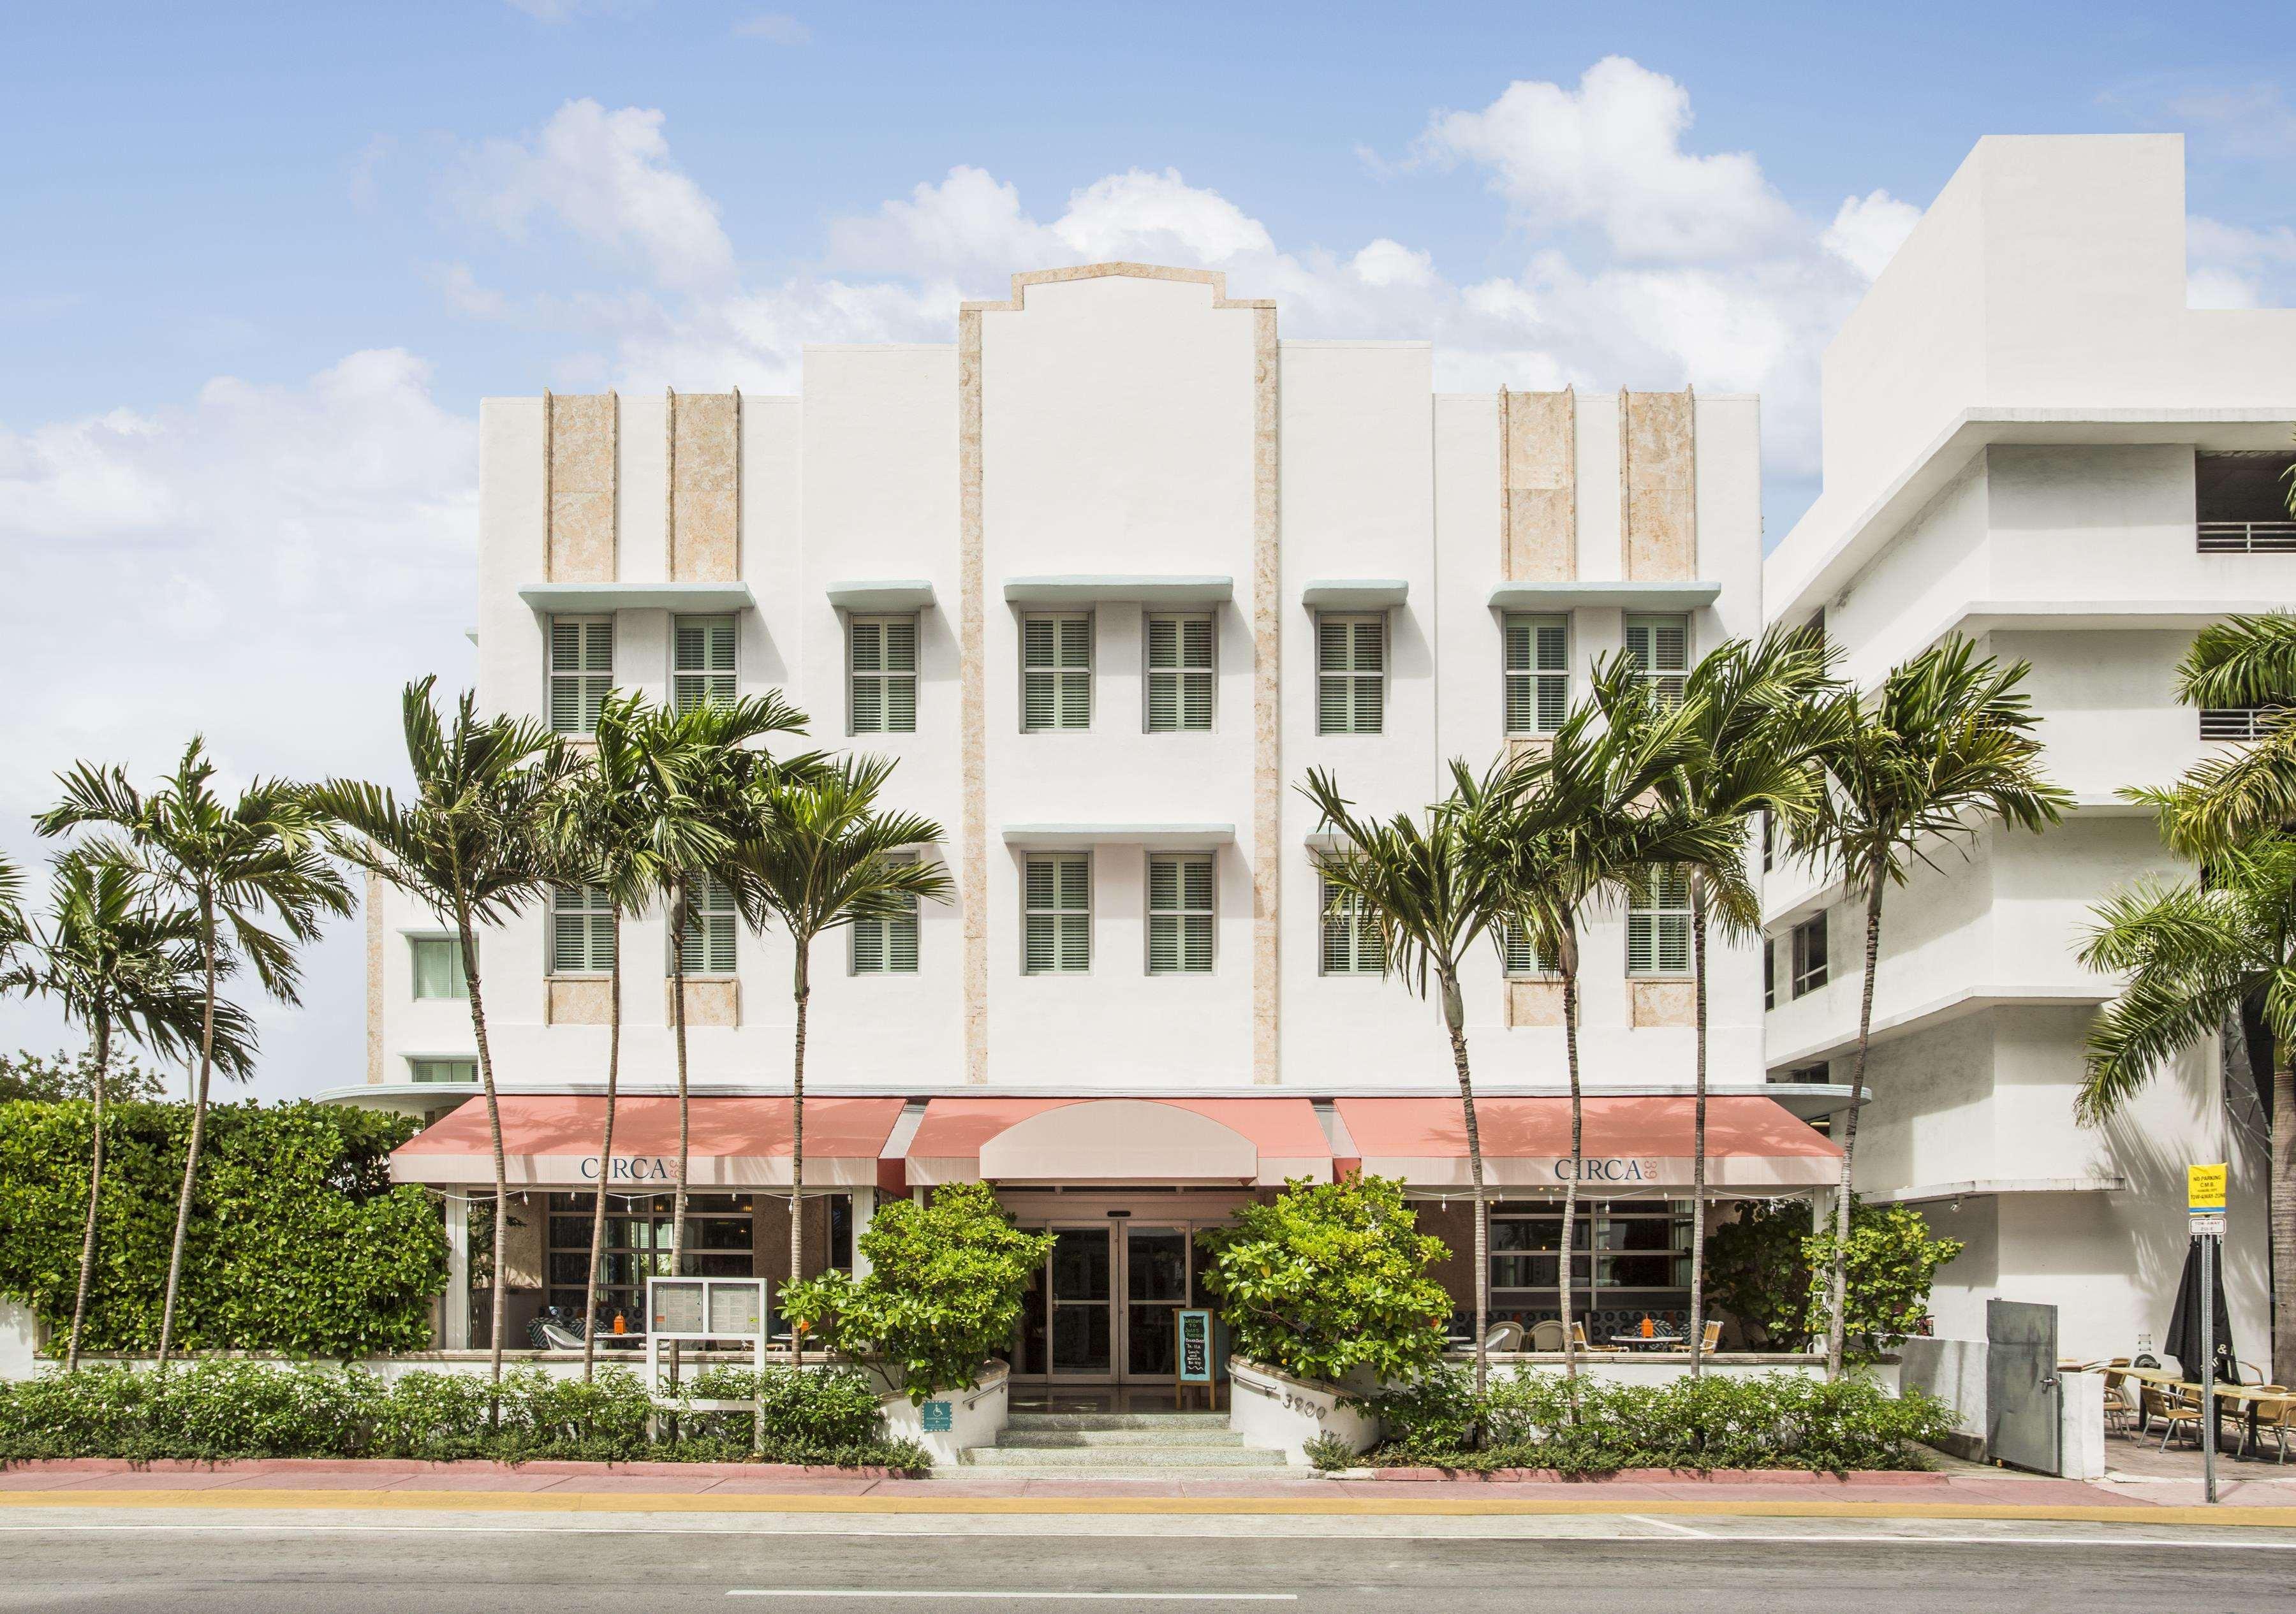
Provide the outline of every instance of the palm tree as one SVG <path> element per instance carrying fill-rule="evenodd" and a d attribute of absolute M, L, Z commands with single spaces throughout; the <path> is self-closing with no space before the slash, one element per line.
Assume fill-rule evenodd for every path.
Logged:
<path fill-rule="evenodd" d="M 503 716 L 480 720 L 471 692 L 463 693 L 449 725 L 432 701 L 433 677 L 406 685 L 402 699 L 403 730 L 415 788 L 404 804 L 390 789 L 362 781 L 331 779 L 311 791 L 315 806 L 335 822 L 334 843 L 342 855 L 453 924 L 463 969 L 492 1147 L 495 1187 L 490 1333 L 491 1373 L 499 1383 L 504 1347 L 507 1184 L 499 1103 L 488 1036 L 476 926 L 499 925 L 543 896 L 562 872 L 549 827 L 555 796 L 569 783 L 578 764 L 568 743 L 535 721 Z"/>
<path fill-rule="evenodd" d="M 1992 823 L 2038 832 L 2056 823 L 2072 798 L 2042 774 L 2042 750 L 2029 696 L 2021 687 L 2030 663 L 1979 657 L 1971 641 L 1953 635 L 1890 671 L 1877 693 L 1845 691 L 1833 698 L 1839 735 L 1824 752 L 1830 784 L 1815 840 L 1849 893 L 1865 903 L 1863 977 L 1851 1100 L 1841 1133 L 1842 1163 L 1827 1292 L 1829 1376 L 1839 1377 L 1844 1344 L 1845 1266 L 1849 1231 L 1852 1166 L 1866 1069 L 1884 895 L 1890 884 L 1906 884 L 1914 861 L 1928 862 L 1931 842 L 1968 843 Z"/>
<path fill-rule="evenodd" d="M 860 757 L 793 774 L 760 774 L 748 794 L 749 816 L 728 868 L 737 899 L 751 924 L 776 918 L 789 933 L 793 947 L 793 1133 L 789 1225 L 791 1282 L 802 1278 L 801 1203 L 803 1184 L 804 1107 L 811 946 L 822 933 L 865 920 L 898 918 L 911 913 L 920 899 L 947 901 L 954 887 L 942 864 L 897 856 L 897 853 L 942 840 L 942 826 L 921 815 L 881 809 L 876 799 L 896 765 L 890 758 Z"/>
<path fill-rule="evenodd" d="M 235 1004 L 217 1003 L 209 1018 L 200 916 L 193 910 L 154 906 L 135 869 L 122 863 L 69 853 L 56 861 L 49 915 L 38 938 L 38 959 L 11 969 L 0 985 L 59 998 L 66 1015 L 87 1027 L 91 1041 L 92 1137 L 87 1208 L 66 1365 L 67 1373 L 77 1370 L 95 1254 L 104 1155 L 108 1069 L 114 1037 L 123 1036 L 166 1057 L 178 1056 L 207 1042 L 217 1064 L 234 1077 L 251 1071 L 256 1038 L 251 1021 Z"/>
<path fill-rule="evenodd" d="M 2258 1006 L 2273 1044 L 2269 1202 L 2276 1383 L 2296 1382 L 2296 840 L 2275 834 L 2211 856 L 2203 880 L 2144 881 L 2101 903 L 2081 961 L 2095 970 L 2127 972 L 2123 993 L 2098 1015 L 2088 1037 L 2086 1077 L 2077 1102 L 2077 1115 L 2086 1124 L 2099 1125 L 2117 1113 L 2176 1054 L 2205 1043 L 2252 1004 Z"/>
<path fill-rule="evenodd" d="M 1403 812 L 1384 820 L 1358 815 L 1331 773 L 1310 769 L 1300 789 L 1345 846 L 1322 858 L 1321 876 L 1330 889 L 1332 905 L 1325 924 L 1371 924 L 1380 935 L 1382 968 L 1424 998 L 1431 982 L 1442 1009 L 1462 1103 L 1472 1188 L 1475 1290 L 1474 1383 L 1479 1394 L 1487 1383 L 1488 1315 L 1488 1215 L 1484 1164 L 1475 1106 L 1458 971 L 1463 957 L 1487 934 L 1495 938 L 1507 911 L 1495 862 L 1477 850 L 1492 828 L 1496 801 L 1491 779 L 1479 780 L 1455 759 L 1451 796 L 1426 811 L 1423 823 Z"/>
<path fill-rule="evenodd" d="M 1696 741 L 1687 757 L 1664 773 L 1660 791 L 1685 816 L 1744 826 L 1759 813 L 1801 835 L 1812 820 L 1822 795 L 1821 756 L 1833 741 L 1838 706 L 1819 698 L 1828 692 L 1827 653 L 1821 637 L 1807 630 L 1772 628 L 1758 641 L 1731 640 L 1702 660 L 1686 677 L 1682 707 Z M 1679 863 L 1689 889 L 1694 1020 L 1693 1182 L 1689 1342 L 1691 1377 L 1701 1373 L 1705 1320 L 1703 1262 L 1707 1218 L 1709 932 L 1718 921 L 1725 940 L 1742 941 L 1759 935 L 1759 902 L 1734 853 L 1723 865 L 1694 861 Z M 1647 696 L 1652 683 L 1643 678 L 1631 686 Z"/>
<path fill-rule="evenodd" d="M 1576 1340 L 1571 1330 L 1573 1247 L 1578 1182 L 1584 1161 L 1584 1093 L 1578 1036 L 1580 923 L 1591 914 L 1622 897 L 1640 894 L 1666 869 L 1690 866 L 1710 869 L 1717 884 L 1742 886 L 1743 825 L 1695 811 L 1668 782 L 1698 756 L 1700 718 L 1622 654 L 1595 668 L 1594 698 L 1573 708 L 1544 749 L 1521 756 L 1510 766 L 1501 793 L 1507 806 L 1490 844 L 1514 923 L 1554 959 L 1562 982 L 1572 1165 L 1565 1184 L 1558 1288 L 1565 1339 L 1565 1376 L 1576 1377 Z"/>
<path fill-rule="evenodd" d="M 639 743 L 652 717 L 642 696 L 616 692 L 606 697 L 594 725 L 594 745 L 584 767 L 551 799 L 550 823 L 564 873 L 572 880 L 606 893 L 611 931 L 607 1067 L 598 1190 L 594 1196 L 591 1243 L 583 1311 L 584 1381 L 594 1379 L 598 1280 L 603 1259 L 608 1176 L 617 1113 L 622 993 L 621 923 L 625 913 L 645 907 L 662 885 L 663 863 L 651 837 L 656 824 L 639 784 L 648 760 Z"/>
<path fill-rule="evenodd" d="M 700 702 L 684 710 L 652 708 L 633 709 L 627 739 L 630 755 L 628 821 L 649 849 L 650 884 L 667 906 L 672 963 L 671 1004 L 679 1120 L 669 1264 L 672 1274 L 682 1272 L 690 1151 L 690 1127 L 685 983 L 688 920 L 703 881 L 724 881 L 742 817 L 744 791 L 758 779 L 774 775 L 807 776 L 821 766 L 818 753 L 807 753 L 780 764 L 750 743 L 772 733 L 803 733 L 809 719 L 775 692 L 759 697 Z M 676 1371 L 679 1352 L 673 1346 L 672 1370 Z"/>
<path fill-rule="evenodd" d="M 291 1006 L 299 1004 L 297 946 L 317 938 L 325 917 L 351 912 L 349 888 L 326 854 L 324 827 L 300 786 L 275 779 L 257 779 L 230 802 L 211 788 L 215 768 L 195 735 L 172 774 L 147 798 L 129 784 L 122 770 L 80 764 L 62 778 L 64 799 L 37 822 L 43 836 L 92 823 L 109 830 L 86 842 L 91 856 L 127 865 L 197 914 L 208 1024 L 202 1028 L 188 1145 L 172 1241 L 158 1350 L 159 1367 L 167 1367 L 214 1065 L 217 978 L 234 958 L 243 959 L 272 997 Z M 263 922 L 275 914 L 277 930 Z"/>

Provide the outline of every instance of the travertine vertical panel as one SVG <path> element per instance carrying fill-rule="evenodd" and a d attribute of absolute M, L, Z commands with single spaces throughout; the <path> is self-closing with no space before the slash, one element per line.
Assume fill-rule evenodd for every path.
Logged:
<path fill-rule="evenodd" d="M 365 880 L 365 1031 L 366 1081 L 372 1085 L 384 1080 L 384 987 L 383 981 L 385 938 L 382 882 L 379 876 L 370 872 Z"/>
<path fill-rule="evenodd" d="M 549 523 L 546 545 L 548 580 L 557 582 L 610 582 L 616 578 L 619 406 L 615 393 L 581 396 L 545 395 L 545 446 Z"/>
<path fill-rule="evenodd" d="M 1620 511 L 1624 577 L 1637 581 L 1686 581 L 1697 576 L 1695 491 L 1694 397 L 1690 389 L 1679 392 L 1620 393 Z"/>
<path fill-rule="evenodd" d="M 1577 576 L 1576 394 L 1568 389 L 1559 392 L 1500 392 L 1503 545 L 1503 573 L 1508 580 L 1532 582 L 1567 581 Z"/>
<path fill-rule="evenodd" d="M 668 577 L 674 581 L 731 581 L 738 578 L 741 501 L 740 393 L 670 395 L 668 404 Z"/>

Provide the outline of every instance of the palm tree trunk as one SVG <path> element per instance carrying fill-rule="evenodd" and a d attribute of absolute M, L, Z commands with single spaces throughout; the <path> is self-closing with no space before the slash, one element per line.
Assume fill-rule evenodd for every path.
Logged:
<path fill-rule="evenodd" d="M 1572 1315 L 1573 1242 L 1578 1182 L 1583 1151 L 1583 1117 L 1577 1032 L 1578 1000 L 1576 946 L 1574 937 L 1566 939 L 1563 983 L 1567 1068 L 1570 1106 L 1571 1168 L 1566 1184 L 1558 1269 L 1560 1313 L 1563 1328 L 1566 1378 L 1575 1380 L 1578 1366 Z"/>
<path fill-rule="evenodd" d="M 809 1003 L 809 938 L 793 938 L 795 946 L 792 1129 L 792 1183 L 790 1207 L 790 1282 L 794 1282 L 802 1277 L 802 1204 L 805 1096 L 804 1081 Z M 802 1332 L 791 1325 L 792 1365 L 802 1364 Z"/>
<path fill-rule="evenodd" d="M 1835 1209 L 1835 1232 L 1828 1290 L 1827 1374 L 1830 1380 L 1841 1378 L 1845 1348 L 1846 1257 L 1851 1222 L 1852 1165 L 1866 1067 L 1878 959 L 1878 944 L 1886 877 L 1879 867 L 1873 873 L 1866 904 L 1862 990 L 1857 1041 L 1852 1077 L 1852 1094 L 1843 1129 L 1841 1173 Z"/>
<path fill-rule="evenodd" d="M 157 1369 L 163 1372 L 168 1364 L 183 1260 L 202 1141 L 212 1065 L 217 969 L 212 893 L 203 891 L 201 897 L 201 946 L 204 967 L 204 997 L 200 1061 L 185 1163 L 171 1247 L 157 1358 Z"/>
<path fill-rule="evenodd" d="M 2274 1328 L 2272 1348 L 2273 1382 L 2296 1386 L 2296 1060 L 2284 1045 L 2278 1049 L 2273 1077 L 2273 1109 L 2270 1137 L 2271 1164 L 2268 1194 Z"/>
<path fill-rule="evenodd" d="M 1456 975 L 1447 967 L 1439 971 L 1445 1015 L 1461 1097 L 1472 1184 L 1474 1294 L 1473 1381 L 1479 1397 L 1486 1388 L 1488 1371 L 1487 1336 L 1489 1331 L 1488 1228 L 1484 1164 L 1470 1070 L 1468 1046 L 1464 1028 L 1464 1005 Z"/>
<path fill-rule="evenodd" d="M 505 1323 L 507 1194 L 505 1152 L 497 1092 L 492 1068 L 478 962 L 468 909 L 458 909 L 455 921 L 469 998 L 480 1070 L 488 1119 L 494 1176 L 494 1210 L 490 1312 L 490 1382 L 498 1389 L 502 1374 Z M 489 1424 L 499 1425 L 499 1400 L 490 1396 Z"/>
<path fill-rule="evenodd" d="M 1692 899 L 1694 1015 L 1694 1067 L 1693 1234 L 1689 1332 L 1690 1375 L 1693 1380 L 1701 1376 L 1704 1323 L 1703 1264 L 1707 1207 L 1708 1025 L 1707 928 L 1703 884 L 1693 884 Z"/>
<path fill-rule="evenodd" d="M 609 1058 L 590 1255 L 586 1274 L 583 1321 L 583 1376 L 586 1382 L 594 1381 L 598 1275 L 603 1260 L 607 1192 L 611 1178 L 611 1147 L 616 1119 L 621 1001 L 620 904 L 616 899 L 611 905 L 611 920 L 612 953 L 610 978 Z"/>
<path fill-rule="evenodd" d="M 93 1135 L 88 1201 L 75 1304 L 68 1346 L 66 1371 L 70 1374 L 77 1370 L 95 1249 L 103 1154 L 103 1132 L 110 1029 L 109 1012 L 98 1008 L 95 1017 L 95 1042 L 93 1079 Z"/>
<path fill-rule="evenodd" d="M 681 877 L 673 886 L 669 927 L 673 956 L 673 977 L 670 992 L 673 1019 L 678 1117 L 678 1145 L 674 1184 L 672 1238 L 668 1276 L 682 1276 L 690 1145 L 690 1113 L 687 1055 L 684 932 L 689 905 L 685 882 Z M 670 1343 L 670 1374 L 673 1384 L 682 1381 L 682 1347 L 677 1340 Z"/>

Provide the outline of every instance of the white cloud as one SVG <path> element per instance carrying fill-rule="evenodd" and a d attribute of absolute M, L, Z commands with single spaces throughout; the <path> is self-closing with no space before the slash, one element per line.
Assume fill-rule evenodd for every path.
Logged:
<path fill-rule="evenodd" d="M 657 283 L 683 291 L 725 288 L 733 281 L 733 251 L 714 204 L 693 180 L 669 162 L 661 111 L 629 107 L 609 112 L 593 99 L 569 102 L 529 141 L 490 141 L 468 156 L 455 193 L 465 213 L 519 239 L 540 212 L 610 255 L 644 264 Z"/>
<path fill-rule="evenodd" d="M 2261 229 L 2233 225 L 2196 214 L 2187 218 L 2188 306 L 2198 308 L 2241 308 L 2296 303 L 2296 230 L 2285 225 Z"/>
<path fill-rule="evenodd" d="M 760 39 L 771 44 L 788 46 L 803 45 L 810 41 L 810 29 L 799 19 L 786 13 L 767 12 L 755 15 L 735 23 L 733 31 L 736 36 Z"/>
<path fill-rule="evenodd" d="M 1846 198 L 1820 240 L 1825 250 L 1846 261 L 1869 280 L 1878 276 L 1920 220 L 1921 210 L 1877 189 L 1865 196 Z"/>
<path fill-rule="evenodd" d="M 1748 152 L 1694 155 L 1681 145 L 1693 120 L 1688 92 L 1674 79 L 1615 55 L 1590 66 L 1574 90 L 1549 82 L 1517 81 L 1481 111 L 1440 113 L 1422 135 L 1416 149 L 1423 160 L 1471 161 L 1488 168 L 1492 184 L 1526 224 L 1535 227 L 1587 225 L 1600 228 L 1613 251 L 1628 258 L 1686 259 L 1751 256 L 1796 234 L 1798 222 Z"/>

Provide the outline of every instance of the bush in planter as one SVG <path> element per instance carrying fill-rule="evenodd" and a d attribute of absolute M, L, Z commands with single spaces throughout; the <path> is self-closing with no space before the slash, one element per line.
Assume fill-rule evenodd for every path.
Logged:
<path fill-rule="evenodd" d="M 1053 1235 L 1025 1233 L 1014 1225 L 985 1183 L 941 1186 L 924 1205 L 901 1199 L 881 1204 L 857 1244 L 871 1270 L 859 1281 L 835 1270 L 783 1287 L 783 1313 L 832 1349 L 878 1360 L 919 1405 L 941 1390 L 972 1387 L 990 1354 L 1009 1347 L 1030 1280 L 1040 1271 L 1054 1244 Z"/>
<path fill-rule="evenodd" d="M 1736 1318 L 1756 1348 L 1803 1349 L 1824 1334 L 1828 1322 L 1823 1274 L 1829 1270 L 1833 1234 L 1812 1235 L 1807 1208 L 1797 1201 L 1742 1205 L 1736 1219 L 1717 1229 L 1709 1247 L 1709 1291 L 1717 1305 Z M 1932 1237 L 1920 1212 L 1905 1206 L 1854 1204 L 1846 1267 L 1845 1330 L 1852 1359 L 1872 1360 L 1888 1341 L 1917 1331 L 1926 1317 L 1934 1274 L 1964 1249 L 1957 1241 Z"/>
<path fill-rule="evenodd" d="M 767 1450 L 859 1448 L 883 1438 L 878 1388 L 868 1374 L 852 1368 L 796 1369 L 770 1366 L 761 1374 L 754 1370 L 720 1366 L 706 1369 L 686 1385 L 689 1400 L 755 1400 L 762 1407 L 764 1444 Z M 717 1415 L 732 1420 L 726 1431 L 748 1441 L 752 1417 L 745 1413 Z"/>
<path fill-rule="evenodd" d="M 1414 1379 L 1440 1361 L 1451 1299 L 1428 1270 L 1449 1253 L 1439 1240 L 1419 1233 L 1398 1181 L 1352 1175 L 1337 1184 L 1291 1182 L 1272 1205 L 1244 1205 L 1227 1225 L 1198 1235 L 1212 1261 L 1202 1275 L 1206 1288 L 1218 1299 L 1235 1353 L 1302 1379 L 1338 1382 L 1358 1368 L 1382 1381 Z"/>

